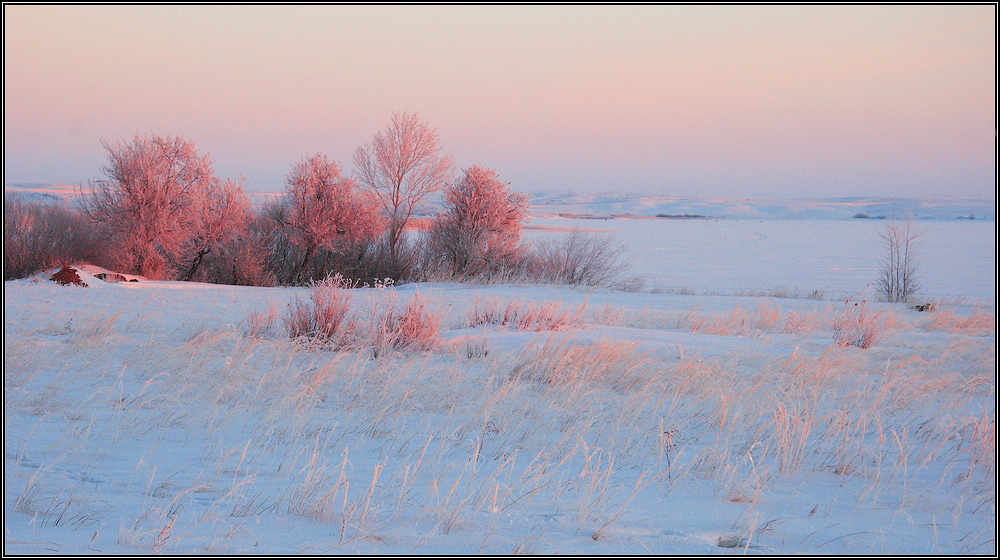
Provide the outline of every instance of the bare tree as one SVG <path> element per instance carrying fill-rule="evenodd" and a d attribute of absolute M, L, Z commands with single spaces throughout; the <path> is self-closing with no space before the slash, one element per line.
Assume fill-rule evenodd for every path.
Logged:
<path fill-rule="evenodd" d="M 443 187 L 451 178 L 454 166 L 450 156 L 442 157 L 437 133 L 426 124 L 420 121 L 417 114 L 404 113 L 393 113 L 391 122 L 384 132 L 374 134 L 370 143 L 360 146 L 354 155 L 354 162 L 359 181 L 374 192 L 389 218 L 387 240 L 390 259 L 397 262 L 399 256 L 399 247 L 405 226 L 425 197 Z"/>
<path fill-rule="evenodd" d="M 463 171 L 463 176 L 445 188 L 445 210 L 435 219 L 430 231 L 430 243 L 436 253 L 447 259 L 452 275 L 475 275 L 515 258 L 519 252 L 520 237 L 522 226 L 527 214 L 527 196 L 509 191 L 508 185 L 499 180 L 495 171 L 477 165 Z"/>
<path fill-rule="evenodd" d="M 292 242 L 304 248 L 304 256 L 297 268 L 294 278 L 300 280 L 316 250 L 322 247 L 337 252 L 353 241 L 376 238 L 383 226 L 378 214 L 375 196 L 371 193 L 360 192 L 352 179 L 341 177 L 341 165 L 320 155 L 305 158 L 293 167 L 287 178 L 285 194 L 290 203 L 286 224 L 292 229 Z"/>
<path fill-rule="evenodd" d="M 920 289 L 917 270 L 919 264 L 916 254 L 918 238 L 925 232 L 917 230 L 913 224 L 911 218 L 904 221 L 895 221 L 886 223 L 879 237 L 882 239 L 884 252 L 881 260 L 876 288 L 884 300 L 891 302 L 905 302 Z"/>
<path fill-rule="evenodd" d="M 82 196 L 82 208 L 91 219 L 104 225 L 108 230 L 116 264 L 127 272 L 154 277 L 169 277 L 181 266 L 192 247 L 191 242 L 202 225 L 200 214 L 207 200 L 207 194 L 219 187 L 209 157 L 199 155 L 193 143 L 178 137 L 136 136 L 131 142 L 103 143 L 109 158 L 108 164 L 101 169 L 107 179 L 91 182 L 91 192 Z"/>

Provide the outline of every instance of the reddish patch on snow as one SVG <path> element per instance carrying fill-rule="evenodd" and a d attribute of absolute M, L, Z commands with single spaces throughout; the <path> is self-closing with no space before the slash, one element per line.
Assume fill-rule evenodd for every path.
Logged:
<path fill-rule="evenodd" d="M 63 268 L 53 275 L 50 280 L 58 283 L 62 285 L 66 285 L 73 284 L 85 287 L 88 285 L 81 280 L 76 270 L 64 264 Z"/>

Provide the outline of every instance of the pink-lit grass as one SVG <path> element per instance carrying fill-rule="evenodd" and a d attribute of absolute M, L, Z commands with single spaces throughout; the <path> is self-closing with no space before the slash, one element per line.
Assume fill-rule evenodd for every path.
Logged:
<path fill-rule="evenodd" d="M 56 429 L 23 440 L 29 455 L 40 455 L 43 470 L 68 464 L 45 450 L 51 447 L 102 472 L 126 461 L 124 495 L 142 503 L 122 516 L 122 546 L 149 553 L 169 525 L 158 551 L 172 553 L 230 542 L 235 550 L 252 550 L 256 536 L 245 519 L 304 520 L 323 528 L 328 540 L 315 539 L 308 550 L 329 553 L 371 549 L 406 534 L 478 535 L 489 551 L 520 546 L 503 527 L 503 515 L 573 514 L 553 525 L 603 541 L 650 510 L 644 506 L 695 494 L 747 513 L 727 521 L 726 535 L 738 535 L 741 549 L 758 543 L 766 513 L 786 490 L 807 481 L 840 480 L 839 499 L 867 512 L 913 504 L 923 479 L 933 473 L 936 500 L 967 501 L 958 510 L 965 517 L 989 494 L 995 469 L 995 417 L 988 411 L 969 416 L 968 402 L 991 395 L 989 350 L 978 345 L 912 358 L 910 349 L 876 345 L 864 352 L 828 344 L 794 353 L 687 352 L 682 356 L 652 356 L 636 352 L 629 342 L 580 343 L 561 336 L 519 348 L 499 347 L 485 360 L 457 361 L 435 350 L 382 353 L 376 361 L 363 345 L 334 354 L 281 339 L 251 339 L 221 327 L 144 336 L 141 345 L 120 337 L 130 334 L 127 316 L 86 341 L 66 334 L 27 334 L 34 340 L 61 335 L 66 342 L 46 354 L 54 368 L 28 363 L 29 347 L 11 337 L 4 408 L 13 419 L 43 419 Z M 97 484 L 97 500 L 79 501 L 87 482 L 71 482 L 62 493 L 40 474 L 31 484 L 15 479 L 27 498 L 56 508 L 34 506 L 52 527 L 63 508 L 67 519 L 110 515 L 100 500 L 114 499 Z M 56 440 L 39 446 L 34 440 L 54 432 Z M 95 546 L 107 547 L 103 529 Z M 815 504 L 796 504 L 805 515 Z M 435 311 L 429 298 L 422 312 Z"/>

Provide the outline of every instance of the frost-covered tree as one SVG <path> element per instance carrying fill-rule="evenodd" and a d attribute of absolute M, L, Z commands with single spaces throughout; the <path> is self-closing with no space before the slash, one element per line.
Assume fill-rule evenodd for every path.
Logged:
<path fill-rule="evenodd" d="M 196 259 L 211 247 L 207 243 L 219 236 L 214 233 L 207 233 L 205 228 L 227 229 L 231 224 L 224 219 L 206 219 L 206 211 L 217 202 L 220 191 L 227 190 L 215 176 L 209 156 L 198 154 L 195 144 L 180 137 L 136 136 L 130 142 L 102 143 L 108 153 L 108 164 L 101 168 L 106 179 L 90 182 L 90 193 L 82 193 L 82 208 L 91 219 L 102 224 L 107 229 L 112 249 L 112 258 L 121 270 L 154 278 L 171 278 L 179 271 L 197 268 Z"/>
<path fill-rule="evenodd" d="M 254 216 L 252 205 L 243 190 L 243 178 L 235 181 L 228 179 L 220 184 L 217 180 L 203 193 L 202 202 L 196 209 L 195 222 L 187 253 L 191 254 L 190 264 L 181 280 L 193 280 L 205 257 L 211 253 L 218 257 L 228 259 L 236 266 L 234 251 L 244 241 L 242 238 Z M 217 275 L 212 280 L 221 280 Z M 239 266 L 246 264 L 241 262 Z"/>
<path fill-rule="evenodd" d="M 404 228 L 409 219 L 428 195 L 441 189 L 451 180 L 454 166 L 451 157 L 440 155 L 441 149 L 438 134 L 416 115 L 405 113 L 393 113 L 391 121 L 385 131 L 375 134 L 370 142 L 358 148 L 354 157 L 357 177 L 362 184 L 374 192 L 388 217 L 387 241 L 390 259 L 397 262 Z"/>
<path fill-rule="evenodd" d="M 285 195 L 289 203 L 286 225 L 291 229 L 291 242 L 304 250 L 303 257 L 295 272 L 295 278 L 300 280 L 306 268 L 318 249 L 323 247 L 337 253 L 352 243 L 377 238 L 383 227 L 374 193 L 360 191 L 353 179 L 341 177 L 341 165 L 320 155 L 305 158 L 294 165 L 287 177 Z"/>
<path fill-rule="evenodd" d="M 527 196 L 510 191 L 508 184 L 499 180 L 496 171 L 476 165 L 463 171 L 463 175 L 445 188 L 445 210 L 434 220 L 430 233 L 431 245 L 435 252 L 446 260 L 452 275 L 478 274 L 514 259 L 520 251 L 520 236 L 523 223 L 527 215 Z"/>

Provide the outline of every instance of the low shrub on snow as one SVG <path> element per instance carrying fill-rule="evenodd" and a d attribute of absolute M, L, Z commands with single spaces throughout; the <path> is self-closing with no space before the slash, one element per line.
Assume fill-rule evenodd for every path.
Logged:
<path fill-rule="evenodd" d="M 370 296 L 369 316 L 370 320 L 367 330 L 374 357 L 379 357 L 389 351 L 406 349 L 419 350 L 431 349 L 439 340 L 439 332 L 442 319 L 439 314 L 428 310 L 425 297 L 416 293 L 404 309 L 399 309 L 398 298 L 391 281 L 375 286 L 375 293 Z"/>
<path fill-rule="evenodd" d="M 375 358 L 389 351 L 406 349 L 425 350 L 434 347 L 438 343 L 441 320 L 440 314 L 427 309 L 426 298 L 416 293 L 405 307 L 401 307 L 392 281 L 388 279 L 375 284 L 368 296 L 368 308 L 362 316 L 351 316 L 352 290 L 357 285 L 337 275 L 312 285 L 310 302 L 293 299 L 283 320 L 290 338 L 307 340 L 311 343 L 330 344 L 336 347 L 370 347 Z M 252 314 L 248 319 L 253 331 L 253 324 L 266 324 L 266 316 L 257 317 Z"/>
<path fill-rule="evenodd" d="M 311 305 L 296 298 L 291 304 L 283 320 L 291 338 L 303 338 L 313 341 L 324 343 L 342 339 L 346 325 L 345 319 L 350 308 L 351 300 L 350 295 L 346 288 L 348 285 L 341 276 L 337 275 L 313 284 L 311 292 Z"/>

